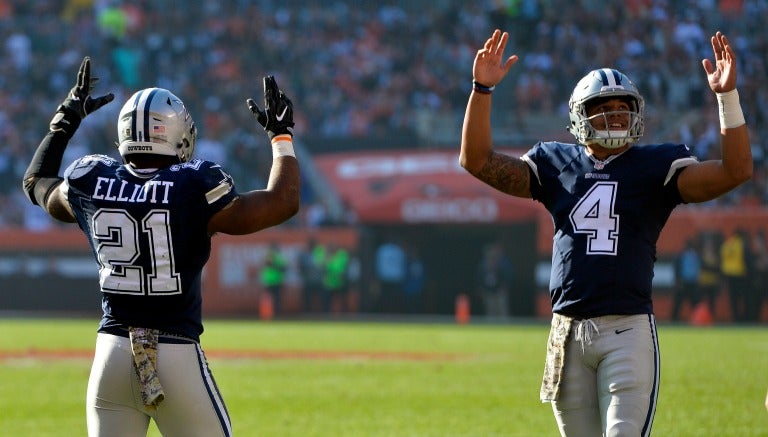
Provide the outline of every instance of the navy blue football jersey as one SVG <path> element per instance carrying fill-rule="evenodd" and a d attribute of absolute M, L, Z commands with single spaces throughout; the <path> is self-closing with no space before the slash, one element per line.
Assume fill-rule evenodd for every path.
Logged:
<path fill-rule="evenodd" d="M 64 173 L 64 191 L 80 228 L 86 235 L 98 263 L 103 312 L 99 330 L 104 333 L 131 326 L 151 328 L 197 340 L 203 331 L 201 309 L 201 282 L 202 270 L 210 255 L 211 240 L 207 230 L 209 219 L 236 198 L 237 194 L 231 177 L 217 164 L 208 161 L 196 160 L 172 166 L 147 174 L 142 174 L 105 155 L 88 155 L 72 163 Z"/>
<path fill-rule="evenodd" d="M 664 225 L 675 206 L 683 202 L 677 187 L 679 170 L 697 161 L 685 145 L 667 144 L 635 146 L 604 161 L 597 161 L 588 154 L 585 147 L 557 142 L 539 142 L 522 159 L 529 164 L 531 175 L 530 190 L 533 198 L 545 206 L 553 218 L 554 234 L 550 288 L 553 312 L 578 317 L 595 317 L 605 315 L 649 314 L 653 312 L 651 296 L 654 264 L 656 260 L 656 243 Z"/>

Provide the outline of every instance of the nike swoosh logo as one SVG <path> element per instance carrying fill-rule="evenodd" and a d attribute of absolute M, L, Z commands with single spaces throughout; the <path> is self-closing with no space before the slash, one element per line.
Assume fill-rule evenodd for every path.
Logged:
<path fill-rule="evenodd" d="M 286 113 L 288 108 L 287 109 L 287 105 L 279 116 L 278 114 L 276 117 L 277 122 L 278 121 L 282 121 Z"/>
<path fill-rule="evenodd" d="M 634 328 L 625 328 L 627 329 L 623 329 L 619 330 L 620 329 L 615 330 L 615 334 L 620 334 L 630 330 Z"/>

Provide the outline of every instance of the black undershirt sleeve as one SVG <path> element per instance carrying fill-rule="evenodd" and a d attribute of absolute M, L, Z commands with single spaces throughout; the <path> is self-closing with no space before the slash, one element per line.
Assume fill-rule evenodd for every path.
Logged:
<path fill-rule="evenodd" d="M 33 204 L 45 207 L 47 199 L 50 193 L 63 179 L 58 174 L 66 147 L 71 137 L 70 133 L 60 130 L 58 131 L 49 131 L 43 139 L 37 149 L 23 177 L 23 185 L 24 191 L 28 198 Z"/>

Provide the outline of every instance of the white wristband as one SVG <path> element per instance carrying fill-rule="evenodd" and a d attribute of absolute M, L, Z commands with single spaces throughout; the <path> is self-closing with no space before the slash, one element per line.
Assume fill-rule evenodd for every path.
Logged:
<path fill-rule="evenodd" d="M 735 89 L 724 93 L 716 93 L 718 103 L 720 124 L 721 128 L 726 129 L 738 127 L 745 124 L 745 120 L 740 103 L 738 91 Z"/>
<path fill-rule="evenodd" d="M 295 154 L 292 142 L 292 138 L 288 135 L 280 135 L 274 137 L 271 142 L 272 146 L 273 155 L 273 159 L 282 156 L 290 156 L 295 157 Z"/>

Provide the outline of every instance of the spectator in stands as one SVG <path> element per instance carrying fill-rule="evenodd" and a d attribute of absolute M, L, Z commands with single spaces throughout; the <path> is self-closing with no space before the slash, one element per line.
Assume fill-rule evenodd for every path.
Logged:
<path fill-rule="evenodd" d="M 348 287 L 347 274 L 349 263 L 349 252 L 343 247 L 331 244 L 328 251 L 328 258 L 325 267 L 323 281 L 324 292 L 325 296 L 324 303 L 324 310 L 327 314 L 334 310 L 341 312 L 347 312 Z"/>
<path fill-rule="evenodd" d="M 518 1 L 510 10 L 496 2 L 442 1 L 423 9 L 417 2 L 381 2 L 370 0 L 327 4 L 280 0 L 204 2 L 198 7 L 166 9 L 163 2 L 49 2 L 9 0 L 9 15 L 0 18 L 0 37 L 9 61 L 0 67 L 0 180 L 18 180 L 25 165 L 24 145 L 35 142 L 34 133 L 49 120 L 43 103 L 52 95 L 63 95 L 69 89 L 68 79 L 59 74 L 48 77 L 47 71 L 66 71 L 87 54 L 100 59 L 114 59 L 112 71 L 102 78 L 102 84 L 121 94 L 120 88 L 138 82 L 183 90 L 191 113 L 200 114 L 201 131 L 208 132 L 221 109 L 238 101 L 240 92 L 251 87 L 249 72 L 261 69 L 278 72 L 278 78 L 304 106 L 295 116 L 297 133 L 309 126 L 318 127 L 304 145 L 311 150 L 330 150 L 356 135 L 365 135 L 365 141 L 354 140 L 354 147 L 433 147 L 435 139 L 432 128 L 423 138 L 414 134 L 425 113 L 448 112 L 447 121 L 462 117 L 467 62 L 471 59 L 477 29 L 489 29 L 493 22 L 514 22 L 519 47 L 531 47 L 537 53 L 530 68 L 519 72 L 533 84 L 544 119 L 562 110 L 559 99 L 571 90 L 569 80 L 594 62 L 647 69 L 639 84 L 655 114 L 670 98 L 682 109 L 646 120 L 648 135 L 666 135 L 678 120 L 702 116 L 690 110 L 702 93 L 676 91 L 699 87 L 697 65 L 696 61 L 707 42 L 700 29 L 717 28 L 733 29 L 742 55 L 741 75 L 745 88 L 741 98 L 757 149 L 768 152 L 768 119 L 768 90 L 750 77 L 765 78 L 767 70 L 768 2 L 750 1 L 731 8 L 718 3 L 728 14 L 722 15 L 707 2 L 659 2 L 603 5 L 593 0 Z M 101 124 L 98 115 L 72 142 L 88 147 L 88 152 L 108 154 L 114 116 L 107 107 Z M 237 147 L 258 148 L 258 144 L 243 144 L 230 138 L 215 138 L 222 141 L 229 161 L 238 175 Z M 245 139 L 242 129 L 249 121 L 246 115 L 233 115 L 231 126 L 217 135 Z M 529 131 L 527 122 L 507 140 L 510 146 L 547 132 Z M 501 105 L 497 116 L 512 118 L 517 112 L 513 98 Z M 247 166 L 251 177 L 266 180 L 265 166 Z M 23 226 L 21 215 L 2 213 L 9 226 Z M 202 91 L 189 86 L 194 82 L 227 84 Z M 739 204 L 740 192 L 710 204 Z M 767 194 L 766 178 L 755 178 L 756 192 Z M 590 23 L 598 22 L 622 32 L 598 32 Z M 137 73 L 133 59 L 155 59 Z M 234 56 L 247 50 L 264 54 L 256 59 Z M 0 194 L 10 194 L 15 184 L 0 184 Z M 553 125 L 552 133 L 564 133 L 560 125 Z M 298 25 L 309 33 L 291 32 Z M 687 55 L 678 59 L 675 46 Z"/>
<path fill-rule="evenodd" d="M 417 314 L 423 311 L 423 299 L 424 291 L 426 286 L 427 274 L 425 270 L 425 265 L 421 256 L 418 246 L 414 244 L 409 244 L 407 248 L 407 271 L 405 281 L 403 285 L 404 303 L 404 312 L 408 314 Z"/>
<path fill-rule="evenodd" d="M 683 303 L 688 302 L 691 310 L 698 304 L 700 299 L 699 284 L 699 280 L 701 273 L 701 259 L 696 238 L 691 238 L 686 241 L 685 247 L 676 260 L 676 282 L 674 292 L 672 315 L 672 320 L 679 321 Z"/>
<path fill-rule="evenodd" d="M 301 278 L 303 290 L 302 289 L 303 309 L 305 313 L 309 313 L 317 311 L 324 308 L 323 287 L 323 278 L 326 262 L 328 256 L 326 246 L 318 241 L 314 238 L 310 238 L 307 247 L 299 254 L 299 271 Z"/>
<path fill-rule="evenodd" d="M 492 243 L 483 248 L 482 257 L 478 266 L 476 276 L 476 288 L 480 297 L 485 311 L 485 315 L 493 317 L 509 317 L 510 291 L 513 286 L 514 274 L 514 269 L 511 262 L 504 252 L 501 243 Z"/>
<path fill-rule="evenodd" d="M 377 286 L 376 295 L 374 298 L 374 310 L 386 312 L 397 312 L 403 308 L 403 286 L 407 277 L 407 258 L 405 250 L 402 244 L 392 235 L 388 235 L 386 240 L 377 248 L 375 256 L 375 270 Z"/>
<path fill-rule="evenodd" d="M 721 289 L 720 260 L 719 248 L 722 240 L 720 233 L 710 232 L 705 232 L 700 235 L 700 250 L 701 266 L 698 284 L 700 294 L 703 300 L 708 306 L 710 313 L 713 317 L 716 315 L 716 301 Z"/>
<path fill-rule="evenodd" d="M 764 229 L 759 229 L 753 233 L 751 245 L 752 269 L 751 282 L 749 290 L 749 295 L 746 300 L 747 312 L 747 319 L 751 322 L 760 322 L 762 311 L 766 301 L 768 301 L 768 244 Z"/>
<path fill-rule="evenodd" d="M 283 292 L 288 264 L 279 246 L 275 241 L 270 244 L 260 271 L 259 281 L 271 298 L 275 314 L 279 315 L 282 310 L 282 306 Z"/>
<path fill-rule="evenodd" d="M 738 322 L 744 322 L 748 320 L 747 313 L 747 298 L 750 286 L 749 277 L 750 270 L 749 265 L 751 258 L 749 251 L 749 240 L 743 229 L 737 229 L 725 238 L 720 247 L 721 273 L 727 285 L 731 311 L 732 320 Z"/>

